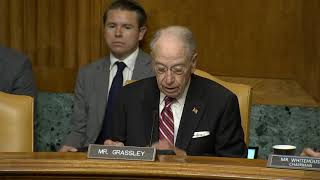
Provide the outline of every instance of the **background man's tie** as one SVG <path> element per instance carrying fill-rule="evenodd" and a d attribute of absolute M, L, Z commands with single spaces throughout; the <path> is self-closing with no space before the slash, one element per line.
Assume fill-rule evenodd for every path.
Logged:
<path fill-rule="evenodd" d="M 161 140 L 165 140 L 174 145 L 174 121 L 173 114 L 171 108 L 171 106 L 175 99 L 170 97 L 166 96 L 164 100 L 165 101 L 165 105 L 160 115 L 159 130 L 159 139 Z"/>
<path fill-rule="evenodd" d="M 115 76 L 113 79 L 111 87 L 109 92 L 106 109 L 104 119 L 102 128 L 99 136 L 96 141 L 96 144 L 103 144 L 106 139 L 110 136 L 110 131 L 109 133 L 108 128 L 112 127 L 112 123 L 111 118 L 112 118 L 112 114 L 118 94 L 123 85 L 123 71 L 126 66 L 126 64 L 118 61 L 119 62 L 116 62 L 117 67 L 117 71 Z"/>

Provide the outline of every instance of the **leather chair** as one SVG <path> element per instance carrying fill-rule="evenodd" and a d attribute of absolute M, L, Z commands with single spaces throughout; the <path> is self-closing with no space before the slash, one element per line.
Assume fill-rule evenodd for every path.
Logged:
<path fill-rule="evenodd" d="M 0 152 L 33 152 L 33 119 L 34 121 L 33 113 L 34 105 L 33 98 L 28 96 L 20 95 L 16 95 L 0 92 L 0 125 L 1 123 L 0 130 Z"/>
<path fill-rule="evenodd" d="M 209 79 L 218 83 L 231 91 L 237 96 L 239 103 L 240 112 L 241 116 L 241 122 L 244 133 L 244 135 L 245 141 L 248 146 L 249 142 L 249 137 L 250 119 L 251 99 L 251 87 L 247 85 L 234 83 L 228 82 L 221 80 L 206 72 L 198 69 L 193 73 L 195 74 L 202 77 Z"/>

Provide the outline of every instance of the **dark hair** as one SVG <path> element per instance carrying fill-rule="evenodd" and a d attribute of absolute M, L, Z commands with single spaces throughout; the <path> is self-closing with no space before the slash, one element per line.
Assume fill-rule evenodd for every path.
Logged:
<path fill-rule="evenodd" d="M 147 16 L 145 11 L 141 5 L 137 2 L 133 0 L 115 0 L 104 13 L 103 18 L 103 22 L 105 25 L 107 17 L 109 11 L 112 10 L 118 9 L 122 10 L 135 11 L 138 17 L 138 21 L 139 27 L 141 27 L 145 25 L 147 20 Z"/>

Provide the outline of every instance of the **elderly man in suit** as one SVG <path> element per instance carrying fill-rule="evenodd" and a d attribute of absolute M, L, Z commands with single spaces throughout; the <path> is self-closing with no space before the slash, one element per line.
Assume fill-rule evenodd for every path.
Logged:
<path fill-rule="evenodd" d="M 36 98 L 37 93 L 36 84 L 33 76 L 32 69 L 32 65 L 29 59 L 25 56 L 15 51 L 15 50 L 3 47 L 0 47 L 0 91 L 7 93 L 22 95 L 27 95 Z"/>
<path fill-rule="evenodd" d="M 62 147 L 60 148 L 60 152 L 78 151 L 86 147 L 91 143 L 104 144 L 105 139 L 108 134 L 107 127 L 110 126 L 110 118 L 113 110 L 113 105 L 117 98 L 119 89 L 127 80 L 134 79 L 142 79 L 153 75 L 151 64 L 151 57 L 139 48 L 139 43 L 143 38 L 146 31 L 146 14 L 143 8 L 137 2 L 129 0 L 119 0 L 112 3 L 105 13 L 103 18 L 104 22 L 105 39 L 110 51 L 110 55 L 88 65 L 80 70 L 78 75 L 75 89 L 74 110 L 71 125 L 71 131 L 66 137 Z"/>
<path fill-rule="evenodd" d="M 156 77 L 152 77 L 135 82 L 124 87 L 121 92 L 119 98 L 113 117 L 113 124 L 111 136 L 109 137 L 108 144 L 113 145 L 148 146 L 152 145 L 159 149 L 179 149 L 183 151 L 188 155 L 203 155 L 237 157 L 246 157 L 247 153 L 247 149 L 244 140 L 244 134 L 241 125 L 241 121 L 237 96 L 222 86 L 212 81 L 193 74 L 196 67 L 196 57 L 197 59 L 196 46 L 191 31 L 184 27 L 178 26 L 172 26 L 160 30 L 156 33 L 151 43 L 151 47 L 153 59 L 153 67 Z"/>

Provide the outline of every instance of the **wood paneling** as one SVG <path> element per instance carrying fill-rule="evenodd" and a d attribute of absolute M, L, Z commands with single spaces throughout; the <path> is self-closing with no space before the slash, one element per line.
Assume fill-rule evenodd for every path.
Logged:
<path fill-rule="evenodd" d="M 252 104 L 278 105 L 283 106 L 294 106 L 315 107 L 320 107 L 320 100 L 318 103 L 296 80 L 280 79 L 257 78 L 253 78 L 222 76 L 216 76 L 216 77 L 225 81 L 249 85 L 253 88 L 252 93 Z"/>
<path fill-rule="evenodd" d="M 10 0 L 0 0 L 0 43 L 3 44 L 8 44 L 9 38 L 8 36 L 9 32 L 8 23 L 9 25 L 9 20 L 8 15 L 9 17 L 8 2 Z"/>
<path fill-rule="evenodd" d="M 320 102 L 320 22 L 320 1 L 316 0 L 310 0 L 304 1 L 303 12 L 303 30 L 304 40 L 303 44 L 304 58 L 302 62 L 296 62 L 296 70 L 295 77 L 302 86 L 312 95 Z"/>
<path fill-rule="evenodd" d="M 242 1 L 234 0 L 225 1 L 219 0 L 205 0 L 197 1 L 191 0 L 177 1 L 167 0 L 155 1 L 143 0 L 142 2 L 146 8 L 150 18 L 149 25 L 151 31 L 148 34 L 148 39 L 153 31 L 158 28 L 163 26 L 175 24 L 184 25 L 190 27 L 194 33 L 197 39 L 199 49 L 199 68 L 207 71 L 215 75 L 254 77 L 283 78 L 292 78 L 293 62 L 301 58 L 300 52 L 302 39 L 301 34 L 301 0 L 240 0 Z"/>
<path fill-rule="evenodd" d="M 37 46 L 37 18 L 36 20 L 37 14 L 37 5 L 36 1 L 38 0 L 30 0 L 26 3 L 24 3 L 25 10 L 24 13 L 24 23 L 22 27 L 20 28 L 24 28 L 24 51 L 33 62 L 33 65 L 35 65 L 38 60 L 37 56 L 39 51 L 38 52 L 36 48 Z M 38 77 L 38 74 L 35 75 Z"/>
<path fill-rule="evenodd" d="M 76 74 L 80 66 L 88 63 L 101 56 L 101 19 L 101 13 L 102 0 L 4 0 L 0 0 L 0 26 L 0 43 L 5 46 L 14 48 L 28 55 L 32 61 L 37 83 L 40 90 L 50 91 L 69 92 L 73 91 Z"/>
<path fill-rule="evenodd" d="M 319 37 L 319 2 L 315 0 L 306 1 L 300 0 L 230 0 L 226 1 L 220 0 L 166 0 L 157 1 L 139 0 L 145 8 L 149 17 L 148 25 L 149 30 L 143 44 L 144 50 L 149 51 L 148 44 L 153 32 L 158 28 L 169 25 L 183 25 L 189 27 L 194 33 L 198 43 L 199 56 L 198 68 L 205 70 L 214 75 L 261 78 L 293 79 L 298 78 L 300 83 L 312 94 L 319 99 L 320 95 L 319 74 L 319 46 L 320 42 Z M 103 37 L 102 16 L 104 10 L 112 0 L 0 0 L 0 44 L 17 49 L 29 56 L 32 60 L 37 81 L 40 90 L 69 92 L 73 91 L 75 76 L 80 66 L 84 65 L 105 54 L 107 50 Z"/>

